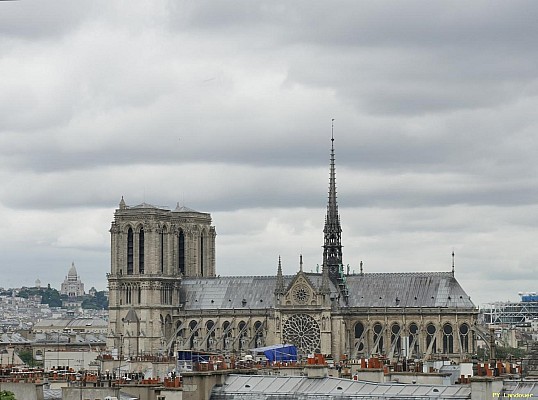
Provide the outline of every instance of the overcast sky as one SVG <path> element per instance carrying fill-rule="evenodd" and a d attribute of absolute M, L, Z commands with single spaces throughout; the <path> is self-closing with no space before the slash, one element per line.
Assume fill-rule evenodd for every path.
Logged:
<path fill-rule="evenodd" d="M 87 288 L 105 289 L 110 263 L 110 222 L 122 196 L 128 205 L 147 203 L 174 208 L 177 202 L 200 211 L 211 212 L 217 232 L 217 273 L 221 275 L 275 275 L 279 254 L 286 274 L 296 273 L 302 252 L 306 270 L 314 270 L 322 260 L 323 227 L 328 188 L 331 124 L 334 117 L 338 199 L 343 227 L 344 263 L 357 272 L 362 259 L 365 272 L 450 271 L 454 250 L 457 279 L 477 305 L 496 300 L 518 300 L 518 292 L 538 291 L 538 114 L 538 1 L 487 2 L 375 1 L 76 1 L 22 1 L 0 2 L 0 287 L 33 286 L 36 279 L 59 288 L 73 260 Z"/>

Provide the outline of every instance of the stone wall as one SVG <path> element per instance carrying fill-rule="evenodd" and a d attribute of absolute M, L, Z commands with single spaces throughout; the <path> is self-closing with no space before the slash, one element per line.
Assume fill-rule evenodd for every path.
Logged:
<path fill-rule="evenodd" d="M 0 382 L 0 391 L 9 391 L 14 393 L 16 399 L 27 400 L 44 400 L 43 389 L 43 384 L 28 383 Z"/>

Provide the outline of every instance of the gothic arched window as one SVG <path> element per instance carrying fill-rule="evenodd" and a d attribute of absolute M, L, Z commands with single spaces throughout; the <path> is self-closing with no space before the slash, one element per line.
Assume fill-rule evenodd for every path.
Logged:
<path fill-rule="evenodd" d="M 394 350 L 394 354 L 396 355 L 400 355 L 401 349 L 401 341 L 400 330 L 401 330 L 400 326 L 396 323 L 394 323 L 391 327 L 391 345 Z"/>
<path fill-rule="evenodd" d="M 200 237 L 200 275 L 203 276 L 204 276 L 204 239 L 203 232 Z"/>
<path fill-rule="evenodd" d="M 199 343 L 198 342 L 199 339 L 198 336 L 197 322 L 195 320 L 191 320 L 189 324 L 190 332 L 190 348 L 193 349 L 197 348 Z"/>
<path fill-rule="evenodd" d="M 215 341 L 215 333 L 214 329 L 215 323 L 211 320 L 210 320 L 206 322 L 207 340 L 206 346 L 207 350 L 209 350 L 214 349 Z"/>
<path fill-rule="evenodd" d="M 164 230 L 162 230 L 160 234 L 160 267 L 161 273 L 164 273 Z"/>
<path fill-rule="evenodd" d="M 230 350 L 232 343 L 232 327 L 229 321 L 225 321 L 222 326 L 222 330 L 223 334 L 222 333 L 223 339 L 223 348 L 226 350 Z"/>
<path fill-rule="evenodd" d="M 247 347 L 246 346 L 247 330 L 247 326 L 245 322 L 244 321 L 240 321 L 238 325 L 239 330 L 238 335 L 239 333 L 239 348 L 240 350 Z"/>
<path fill-rule="evenodd" d="M 418 356 L 419 349 L 418 332 L 419 330 L 417 324 L 413 322 L 409 326 L 409 350 L 410 354 L 407 356 L 411 358 L 414 354 L 414 356 Z"/>
<path fill-rule="evenodd" d="M 431 353 L 435 353 L 436 351 L 436 335 L 435 337 L 436 331 L 436 326 L 431 323 L 429 323 L 426 327 L 427 336 L 426 339 L 426 344 L 429 350 L 431 347 Z"/>
<path fill-rule="evenodd" d="M 469 352 L 469 327 L 470 326 L 465 323 L 464 323 L 460 326 L 459 330 L 461 346 L 461 351 L 467 353 Z"/>
<path fill-rule="evenodd" d="M 133 258 L 134 254 L 133 233 L 132 227 L 128 229 L 127 240 L 127 274 L 129 275 L 133 274 Z"/>
<path fill-rule="evenodd" d="M 131 304 L 132 300 L 132 289 L 131 285 L 126 285 L 124 286 L 125 300 L 125 304 Z"/>
<path fill-rule="evenodd" d="M 179 230 L 178 241 L 178 268 L 179 272 L 183 275 L 185 275 L 185 238 L 183 230 Z"/>
<path fill-rule="evenodd" d="M 361 322 L 357 322 L 354 329 L 355 333 L 354 332 L 355 340 L 355 346 L 356 350 L 360 352 L 364 349 L 364 345 L 363 341 L 359 340 L 361 339 L 364 332 L 364 326 Z"/>
<path fill-rule="evenodd" d="M 454 352 L 453 345 L 454 342 L 453 331 L 451 324 L 447 323 L 443 326 L 443 353 L 452 353 Z"/>
<path fill-rule="evenodd" d="M 376 352 L 382 354 L 384 350 L 383 335 L 383 326 L 379 322 L 375 324 L 374 324 L 373 328 L 374 352 Z M 376 346 L 377 343 L 377 348 Z"/>
<path fill-rule="evenodd" d="M 144 232 L 143 228 L 141 228 L 139 234 L 139 245 L 138 252 L 139 257 L 138 261 L 139 267 L 139 272 L 140 274 L 144 274 Z"/>
<path fill-rule="evenodd" d="M 254 325 L 255 337 L 255 343 L 254 343 L 256 347 L 260 347 L 264 345 L 263 340 L 264 342 L 263 326 L 262 322 L 258 321 L 256 321 Z"/>

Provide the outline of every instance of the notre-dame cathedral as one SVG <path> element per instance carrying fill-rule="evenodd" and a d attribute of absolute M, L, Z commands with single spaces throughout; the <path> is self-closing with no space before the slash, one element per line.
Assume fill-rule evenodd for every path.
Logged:
<path fill-rule="evenodd" d="M 110 293 L 108 347 L 122 350 L 124 355 L 171 354 L 175 351 L 188 349 L 240 355 L 252 348 L 282 343 L 295 344 L 302 355 L 317 352 L 332 356 L 335 360 L 383 355 L 391 359 L 403 358 L 426 359 L 439 356 L 461 361 L 475 351 L 475 332 L 478 310 L 455 278 L 454 269 L 444 272 L 364 273 L 351 274 L 343 268 L 341 228 L 336 195 L 334 139 L 331 139 L 328 204 L 323 235 L 322 271 L 318 273 L 304 272 L 301 259 L 298 272 L 294 275 L 283 275 L 279 258 L 275 276 L 234 276 L 222 277 L 216 275 L 216 232 L 209 214 L 178 206 L 173 210 L 144 203 L 129 207 L 122 198 L 111 225 L 111 272 L 107 274 Z"/>

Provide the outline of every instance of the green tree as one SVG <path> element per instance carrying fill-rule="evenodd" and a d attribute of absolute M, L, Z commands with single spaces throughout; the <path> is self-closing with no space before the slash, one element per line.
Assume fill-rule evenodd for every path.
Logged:
<path fill-rule="evenodd" d="M 36 361 L 33 357 L 33 354 L 31 350 L 21 350 L 18 354 L 18 355 L 23 362 L 29 366 L 32 367 L 36 366 Z"/>
<path fill-rule="evenodd" d="M 5 391 L 0 391 L 0 400 L 16 400 L 14 393 L 13 393 L 9 391 L 3 390 Z"/>
<path fill-rule="evenodd" d="M 514 358 L 519 359 L 525 357 L 526 353 L 527 352 L 523 349 L 519 348 L 507 347 L 497 346 L 496 349 L 496 358 L 499 359 L 506 359 Z"/>
<path fill-rule="evenodd" d="M 18 297 L 27 298 L 30 296 L 40 295 L 42 299 L 41 302 L 43 304 L 47 304 L 52 307 L 61 307 L 62 303 L 61 297 L 59 293 L 56 289 L 50 287 L 50 283 L 47 288 L 22 288 L 19 292 Z"/>
<path fill-rule="evenodd" d="M 49 286 L 41 292 L 42 299 L 41 303 L 43 304 L 47 304 L 51 307 L 61 307 L 62 303 L 62 301 L 59 293 L 56 289 L 52 288 Z"/>
<path fill-rule="evenodd" d="M 520 359 L 526 356 L 526 351 L 523 349 L 510 347 L 496 346 L 495 351 L 495 358 L 499 360 L 508 360 L 511 358 Z M 477 359 L 481 361 L 486 361 L 490 360 L 490 350 L 483 348 L 478 348 L 477 353 Z"/>
<path fill-rule="evenodd" d="M 82 308 L 87 309 L 107 309 L 108 307 L 108 300 L 106 296 L 105 291 L 98 291 L 100 292 L 96 292 L 95 296 L 91 297 L 87 297 L 83 302 L 82 304 Z"/>

